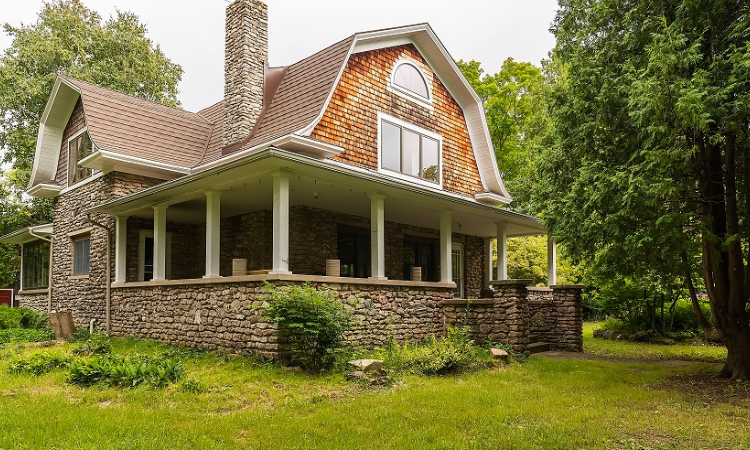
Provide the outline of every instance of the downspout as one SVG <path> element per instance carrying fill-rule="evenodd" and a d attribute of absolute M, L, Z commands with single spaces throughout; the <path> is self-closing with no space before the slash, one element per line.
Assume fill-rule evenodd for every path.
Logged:
<path fill-rule="evenodd" d="M 41 240 L 48 242 L 50 247 L 49 249 L 48 268 L 48 302 L 47 309 L 48 315 L 52 310 L 52 270 L 53 266 L 52 261 L 52 255 L 53 239 L 51 236 L 48 238 L 35 234 L 32 229 L 29 229 L 29 234 L 34 237 Z"/>
<path fill-rule="evenodd" d="M 111 235 L 112 229 L 92 219 L 90 214 L 86 214 L 86 221 L 105 230 L 106 232 L 106 298 L 105 302 L 106 324 L 106 333 L 109 337 L 111 330 L 111 263 L 110 261 L 111 257 Z"/>

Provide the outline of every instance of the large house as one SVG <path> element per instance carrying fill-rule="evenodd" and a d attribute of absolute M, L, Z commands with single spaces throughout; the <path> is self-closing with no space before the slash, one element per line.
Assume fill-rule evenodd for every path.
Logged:
<path fill-rule="evenodd" d="M 526 349 L 536 335 L 562 348 L 580 350 L 580 286 L 554 286 L 550 289 L 526 289 L 527 280 L 506 280 L 506 238 L 546 233 L 536 219 L 501 208 L 511 200 L 500 176 L 483 109 L 483 105 L 428 24 L 358 33 L 288 67 L 267 66 L 267 9 L 259 0 L 237 0 L 226 8 L 225 98 L 198 113 L 167 107 L 71 78 L 58 76 L 43 114 L 28 194 L 54 199 L 53 223 L 11 232 L 0 241 L 22 245 L 22 285 L 16 304 L 43 310 L 70 310 L 78 325 L 94 324 L 114 334 L 131 334 L 168 342 L 238 351 L 274 352 L 277 347 L 274 328 L 260 321 L 255 306 L 262 302 L 266 283 L 310 283 L 336 290 L 363 321 L 351 338 L 373 344 L 390 335 L 398 339 L 419 338 L 467 320 L 475 334 Z M 549 243 L 550 285 L 554 285 L 554 246 Z M 492 247 L 497 239 L 497 271 L 493 274 Z"/>

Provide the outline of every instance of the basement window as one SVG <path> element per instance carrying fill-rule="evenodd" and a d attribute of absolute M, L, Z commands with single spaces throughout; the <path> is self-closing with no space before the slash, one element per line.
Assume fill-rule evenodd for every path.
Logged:
<path fill-rule="evenodd" d="M 88 132 L 84 130 L 83 132 L 75 136 L 68 141 L 68 186 L 71 186 L 93 175 L 93 170 L 79 165 L 81 161 L 93 153 L 94 147 L 92 141 Z"/>

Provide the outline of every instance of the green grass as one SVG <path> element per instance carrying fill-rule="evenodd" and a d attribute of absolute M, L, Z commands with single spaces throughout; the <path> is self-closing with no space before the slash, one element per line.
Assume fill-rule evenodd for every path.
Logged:
<path fill-rule="evenodd" d="M 6 373 L 12 357 L 40 352 L 33 348 L 10 348 L 0 351 L 0 449 L 232 449 L 237 448 L 270 449 L 314 448 L 329 449 L 381 448 L 392 449 L 696 449 L 701 448 L 750 449 L 750 403 L 742 398 L 710 404 L 667 387 L 666 382 L 676 375 L 715 370 L 710 366 L 672 368 L 662 364 L 624 363 L 532 357 L 525 363 L 458 376 L 438 377 L 405 376 L 388 388 L 372 389 L 346 382 L 341 374 L 314 376 L 293 372 L 249 358 L 171 349 L 171 355 L 182 359 L 187 379 L 164 389 L 83 388 L 65 384 L 66 368 L 36 377 Z M 131 340 L 112 340 L 113 355 L 162 354 L 170 348 L 153 343 Z M 75 347 L 71 343 L 43 351 L 67 354 Z M 202 389 L 189 389 L 198 382 Z"/>
<path fill-rule="evenodd" d="M 680 343 L 672 345 L 643 344 L 625 341 L 616 341 L 597 338 L 593 339 L 593 331 L 599 327 L 599 323 L 591 322 L 584 324 L 584 352 L 593 354 L 631 358 L 661 360 L 689 360 L 711 362 L 723 362 L 726 358 L 727 352 L 725 347 L 699 343 Z"/>

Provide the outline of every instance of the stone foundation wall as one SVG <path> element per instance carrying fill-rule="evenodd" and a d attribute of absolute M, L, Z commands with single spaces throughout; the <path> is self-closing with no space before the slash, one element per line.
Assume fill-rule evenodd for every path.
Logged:
<path fill-rule="evenodd" d="M 203 283 L 184 285 L 116 288 L 112 289 L 112 314 L 111 331 L 117 335 L 132 335 L 161 342 L 246 354 L 255 352 L 274 356 L 280 349 L 275 327 L 262 321 L 257 307 L 261 305 L 268 291 L 262 280 L 253 282 Z M 348 284 L 325 284 L 338 292 L 339 297 L 354 313 L 359 323 L 358 327 L 347 335 L 347 339 L 357 345 L 373 346 L 384 344 L 389 336 L 401 342 L 444 332 L 442 302 L 452 297 L 451 288 L 416 286 L 387 286 L 352 283 Z M 315 282 L 314 286 L 321 288 L 325 283 Z M 277 286 L 289 283 L 278 281 Z"/>
<path fill-rule="evenodd" d="M 47 292 L 33 292 L 35 293 L 16 294 L 15 299 L 15 306 L 19 308 L 27 308 L 42 312 L 46 312 L 48 308 L 48 296 Z"/>

